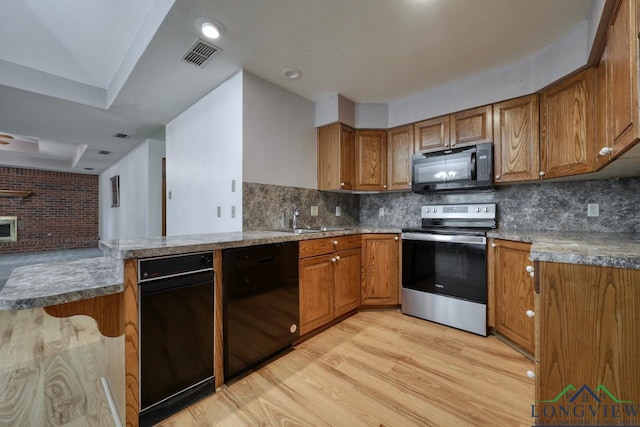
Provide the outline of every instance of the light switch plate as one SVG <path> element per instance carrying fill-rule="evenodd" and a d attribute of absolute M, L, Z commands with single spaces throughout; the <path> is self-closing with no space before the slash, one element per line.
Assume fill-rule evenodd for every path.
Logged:
<path fill-rule="evenodd" d="M 335 214 L 337 217 L 341 216 L 341 208 L 340 206 L 336 206 Z"/>
<path fill-rule="evenodd" d="M 311 216 L 318 216 L 318 206 L 311 206 Z"/>
<path fill-rule="evenodd" d="M 220 218 L 221 218 L 221 206 L 218 206 L 217 209 L 217 217 Z"/>
<path fill-rule="evenodd" d="M 234 178 L 231 182 L 231 190 L 232 192 L 236 192 L 236 181 Z"/>
<path fill-rule="evenodd" d="M 599 217 L 599 204 L 588 204 L 587 207 L 587 216 L 590 217 Z"/>
<path fill-rule="evenodd" d="M 379 210 L 379 216 L 381 217 L 385 215 L 385 211 L 384 207 L 380 207 Z"/>
<path fill-rule="evenodd" d="M 231 206 L 231 218 L 235 218 L 236 216 L 236 208 L 235 206 Z"/>

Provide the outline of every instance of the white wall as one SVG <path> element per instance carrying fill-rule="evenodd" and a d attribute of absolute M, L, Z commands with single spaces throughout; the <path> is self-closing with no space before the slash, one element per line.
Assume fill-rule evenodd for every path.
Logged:
<path fill-rule="evenodd" d="M 241 70 L 166 125 L 167 189 L 171 196 L 167 198 L 167 235 L 179 235 L 242 230 L 242 149 L 243 134 L 242 123 L 243 73 Z M 232 192 L 232 180 L 236 181 L 235 192 Z M 235 217 L 230 213 L 235 207 Z"/>
<path fill-rule="evenodd" d="M 99 201 L 100 237 L 103 240 L 139 238 L 161 235 L 162 203 L 162 159 L 164 155 L 164 142 L 149 139 L 139 146 L 101 174 L 99 178 Z M 120 207 L 111 207 L 111 176 L 120 175 Z"/>
<path fill-rule="evenodd" d="M 359 129 L 363 128 L 376 129 L 374 128 L 385 129 L 389 128 L 389 111 L 388 104 L 384 103 L 356 103 L 354 108 L 355 114 L 355 127 Z"/>
<path fill-rule="evenodd" d="M 314 103 L 257 77 L 245 71 L 244 76 L 243 109 L 243 180 L 249 182 L 309 188 L 317 188 L 317 157 Z"/>

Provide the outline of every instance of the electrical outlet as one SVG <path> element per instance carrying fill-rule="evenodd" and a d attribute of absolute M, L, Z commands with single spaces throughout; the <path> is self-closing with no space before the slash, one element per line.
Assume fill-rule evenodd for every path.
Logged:
<path fill-rule="evenodd" d="M 380 207 L 379 210 L 379 216 L 381 217 L 385 215 L 385 211 L 384 207 Z"/>
<path fill-rule="evenodd" d="M 318 206 L 311 206 L 311 216 L 318 216 Z"/>
<path fill-rule="evenodd" d="M 335 213 L 335 214 L 337 217 L 341 216 L 341 208 L 340 206 L 336 206 Z"/>
<path fill-rule="evenodd" d="M 221 218 L 221 206 L 218 206 L 217 209 L 217 217 L 220 218 Z"/>
<path fill-rule="evenodd" d="M 231 218 L 235 218 L 236 216 L 236 208 L 235 206 L 231 206 Z"/>
<path fill-rule="evenodd" d="M 591 203 L 587 205 L 587 216 L 590 217 L 599 217 L 599 204 L 591 204 Z"/>
<path fill-rule="evenodd" d="M 236 192 L 236 181 L 234 178 L 231 182 L 231 190 L 232 192 Z"/>

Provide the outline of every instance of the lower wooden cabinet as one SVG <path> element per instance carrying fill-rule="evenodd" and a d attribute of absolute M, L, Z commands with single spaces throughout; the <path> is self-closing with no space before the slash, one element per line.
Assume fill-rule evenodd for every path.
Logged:
<path fill-rule="evenodd" d="M 360 236 L 345 236 L 336 238 L 318 239 L 301 242 L 300 247 L 301 258 L 299 262 L 300 318 L 300 333 L 303 335 L 330 322 L 334 319 L 355 309 L 360 305 L 361 261 Z"/>
<path fill-rule="evenodd" d="M 493 263 L 493 269 L 495 328 L 496 332 L 502 335 L 532 354 L 535 350 L 534 298 L 534 279 L 527 270 L 527 267 L 533 268 L 533 262 L 529 261 L 530 250 L 531 244 L 496 239 L 491 246 Z"/>
<path fill-rule="evenodd" d="M 540 425 L 638 425 L 640 414 L 637 407 L 640 400 L 640 335 L 638 331 L 640 323 L 640 270 L 546 262 L 538 262 L 535 267 L 540 293 L 539 307 L 535 315 L 539 326 L 537 359 L 535 376 L 536 400 L 533 424 Z"/>
<path fill-rule="evenodd" d="M 362 236 L 362 295 L 361 305 L 399 305 L 400 277 L 399 271 L 401 239 L 397 234 L 368 234 Z"/>

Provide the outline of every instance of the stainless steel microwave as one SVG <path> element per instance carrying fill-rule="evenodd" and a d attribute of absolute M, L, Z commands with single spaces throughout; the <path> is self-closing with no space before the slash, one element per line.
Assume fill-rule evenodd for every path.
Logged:
<path fill-rule="evenodd" d="M 471 146 L 413 155 L 412 160 L 412 190 L 417 193 L 423 193 L 442 190 L 453 190 L 492 187 L 493 166 L 492 143 L 483 143 Z"/>

